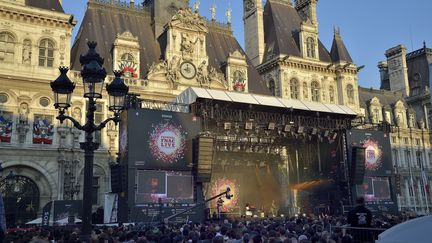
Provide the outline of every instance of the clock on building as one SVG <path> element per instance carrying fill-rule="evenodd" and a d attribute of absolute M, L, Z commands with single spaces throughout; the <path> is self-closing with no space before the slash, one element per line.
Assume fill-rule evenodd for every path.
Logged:
<path fill-rule="evenodd" d="M 180 71 L 182 76 L 187 79 L 192 79 L 196 76 L 196 72 L 197 72 L 196 68 L 193 63 L 186 61 L 188 62 L 183 62 L 180 67 Z"/>

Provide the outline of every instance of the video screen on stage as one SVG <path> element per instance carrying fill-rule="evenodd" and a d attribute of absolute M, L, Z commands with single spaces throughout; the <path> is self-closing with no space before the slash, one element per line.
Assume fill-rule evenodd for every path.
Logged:
<path fill-rule="evenodd" d="M 141 109 L 129 111 L 127 120 L 128 131 L 127 136 L 122 136 L 120 140 L 120 145 L 121 151 L 127 150 L 129 163 L 138 168 L 138 169 L 149 170 L 153 169 L 158 170 L 190 170 L 190 164 L 192 164 L 193 154 L 192 140 L 199 134 L 201 127 L 200 119 L 189 113 L 183 113 L 157 110 Z M 122 145 L 126 143 L 127 149 Z"/>
<path fill-rule="evenodd" d="M 391 175 L 392 171 L 392 159 L 391 154 L 390 139 L 388 134 L 381 131 L 363 130 L 351 130 L 348 134 L 348 144 L 358 146 L 362 146 L 365 150 L 365 176 L 384 176 Z M 351 155 L 351 150 L 352 146 L 349 146 L 350 151 L 349 155 Z"/>
<path fill-rule="evenodd" d="M 365 177 L 362 185 L 357 185 L 357 196 L 362 196 L 364 197 L 366 201 L 370 202 L 377 201 L 387 201 L 391 200 L 391 194 L 389 178 L 387 177 Z"/>
<path fill-rule="evenodd" d="M 136 191 L 136 204 L 149 203 L 159 203 L 159 199 L 163 203 L 193 203 L 193 175 L 189 172 L 179 172 L 147 170 L 137 170 L 136 177 L 137 190 Z"/>

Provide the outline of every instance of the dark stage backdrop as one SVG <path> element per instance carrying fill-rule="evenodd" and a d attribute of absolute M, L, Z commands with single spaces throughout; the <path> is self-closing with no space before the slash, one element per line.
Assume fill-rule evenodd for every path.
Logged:
<path fill-rule="evenodd" d="M 367 205 L 373 210 L 377 212 L 393 212 L 397 211 L 396 196 L 391 183 L 392 169 L 392 158 L 390 140 L 389 134 L 380 131 L 366 130 L 352 130 L 347 132 L 348 154 L 350 163 L 348 164 L 352 165 L 351 161 L 352 149 L 353 146 L 360 146 L 365 148 L 365 159 L 364 163 L 365 169 L 363 184 L 353 186 L 353 193 L 355 197 L 363 196 L 367 202 Z"/>

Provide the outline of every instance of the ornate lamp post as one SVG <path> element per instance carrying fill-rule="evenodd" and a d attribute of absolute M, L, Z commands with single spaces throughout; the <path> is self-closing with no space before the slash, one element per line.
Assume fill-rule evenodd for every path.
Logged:
<path fill-rule="evenodd" d="M 51 87 L 54 93 L 55 102 L 54 106 L 59 110 L 59 114 L 57 118 L 62 123 L 66 120 L 70 120 L 76 128 L 85 132 L 85 141 L 80 144 L 85 153 L 83 203 L 83 214 L 81 234 L 81 242 L 90 242 L 92 226 L 91 222 L 92 206 L 92 185 L 93 169 L 94 151 L 98 149 L 100 144 L 93 142 L 93 132 L 102 130 L 108 122 L 112 121 L 117 124 L 120 120 L 120 113 L 125 107 L 125 100 L 128 90 L 128 86 L 126 86 L 121 78 L 122 72 L 114 72 L 115 78 L 106 88 L 109 95 L 109 110 L 114 112 L 114 116 L 107 119 L 98 125 L 95 124 L 94 117 L 94 113 L 96 110 L 96 100 L 102 98 L 102 93 L 104 81 L 107 74 L 103 66 L 104 60 L 95 50 L 97 42 L 88 42 L 89 51 L 85 56 L 81 55 L 80 60 L 82 67 L 81 73 L 84 89 L 84 98 L 88 98 L 88 104 L 86 116 L 86 122 L 83 126 L 76 120 L 66 114 L 66 110 L 71 106 L 71 98 L 75 85 L 67 76 L 68 68 L 62 67 L 59 68 L 61 74 L 55 81 L 51 82 Z"/>

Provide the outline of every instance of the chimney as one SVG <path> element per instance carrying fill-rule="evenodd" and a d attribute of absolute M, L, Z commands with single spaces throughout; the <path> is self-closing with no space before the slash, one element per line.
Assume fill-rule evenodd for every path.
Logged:
<path fill-rule="evenodd" d="M 387 59 L 390 88 L 391 91 L 402 91 L 405 97 L 410 95 L 410 90 L 408 76 L 408 69 L 406 59 L 406 49 L 404 45 L 399 45 L 389 49 L 385 53 Z"/>

